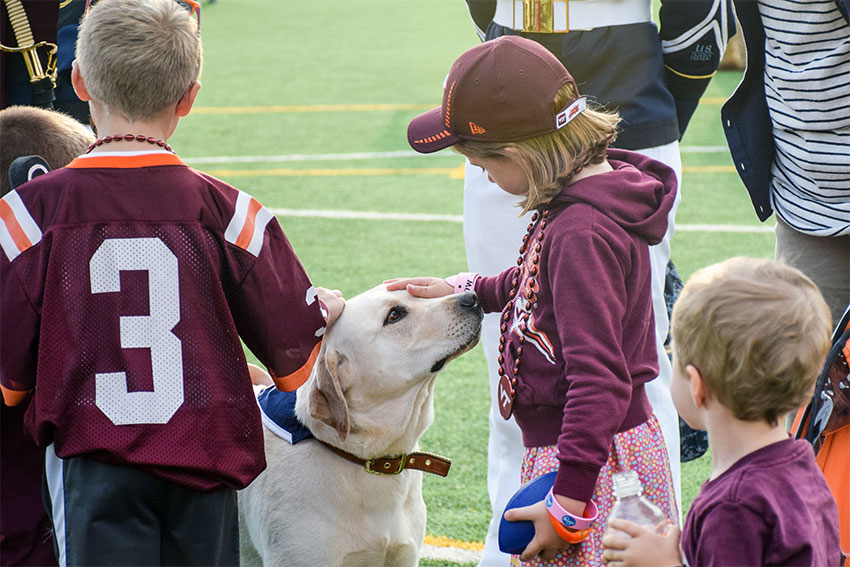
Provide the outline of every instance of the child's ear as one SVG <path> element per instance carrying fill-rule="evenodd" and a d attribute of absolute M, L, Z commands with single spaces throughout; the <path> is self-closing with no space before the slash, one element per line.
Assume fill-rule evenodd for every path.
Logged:
<path fill-rule="evenodd" d="M 518 158 L 519 154 L 518 150 L 514 147 L 509 146 L 509 147 L 504 148 L 504 150 L 511 158 L 515 160 Z"/>
<path fill-rule="evenodd" d="M 194 81 L 177 103 L 176 112 L 178 117 L 183 117 L 189 114 L 201 87 L 201 83 L 198 81 Z"/>
<path fill-rule="evenodd" d="M 692 398 L 696 407 L 701 408 L 705 407 L 707 401 L 710 396 L 707 386 L 699 370 L 694 365 L 687 365 L 685 368 L 685 372 L 687 376 Z"/>
<path fill-rule="evenodd" d="M 72 67 L 71 78 L 72 86 L 78 98 L 82 101 L 88 101 L 92 99 L 86 88 L 84 79 L 79 70 L 76 59 L 72 63 Z"/>

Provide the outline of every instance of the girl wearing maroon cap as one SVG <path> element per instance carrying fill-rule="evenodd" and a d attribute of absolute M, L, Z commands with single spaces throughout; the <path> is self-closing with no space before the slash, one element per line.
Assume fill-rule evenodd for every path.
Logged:
<path fill-rule="evenodd" d="M 551 53 L 532 40 L 507 36 L 475 46 L 457 59 L 447 77 L 442 106 L 413 119 L 408 130 L 409 143 L 422 154 L 453 146 L 508 193 L 522 196 L 522 213 L 536 211 L 519 248 L 518 262 L 497 275 L 459 274 L 450 278 L 408 278 L 387 283 L 390 290 L 405 289 L 417 296 L 434 297 L 469 289 L 476 291 L 485 312 L 501 312 L 499 407 L 505 420 L 513 414 L 522 432 L 525 449 L 522 483 L 557 470 L 551 499 L 505 513 L 507 521 L 533 521 L 536 535 L 516 561 L 529 565 L 602 565 L 601 536 L 613 502 L 612 475 L 625 469 L 637 471 L 648 497 L 676 524 L 678 520 L 672 477 L 661 429 L 646 396 L 645 384 L 658 374 L 651 292 L 649 247 L 663 238 L 678 184 L 673 169 L 639 154 L 607 147 L 616 137 L 619 116 L 588 106 L 567 70 Z"/>

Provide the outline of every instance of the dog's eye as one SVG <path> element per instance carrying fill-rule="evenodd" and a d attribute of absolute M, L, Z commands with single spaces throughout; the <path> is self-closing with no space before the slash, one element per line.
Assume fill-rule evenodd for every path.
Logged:
<path fill-rule="evenodd" d="M 403 307 L 397 306 L 391 308 L 387 314 L 386 319 L 385 317 L 384 325 L 392 324 L 397 322 L 403 318 L 407 315 L 407 311 Z"/>

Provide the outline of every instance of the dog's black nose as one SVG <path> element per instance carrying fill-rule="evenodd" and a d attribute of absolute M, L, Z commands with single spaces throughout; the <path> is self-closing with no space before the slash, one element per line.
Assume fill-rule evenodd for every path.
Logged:
<path fill-rule="evenodd" d="M 471 291 L 467 291 L 462 293 L 458 296 L 458 303 L 461 307 L 469 309 L 474 309 L 478 307 L 478 301 L 477 294 Z"/>

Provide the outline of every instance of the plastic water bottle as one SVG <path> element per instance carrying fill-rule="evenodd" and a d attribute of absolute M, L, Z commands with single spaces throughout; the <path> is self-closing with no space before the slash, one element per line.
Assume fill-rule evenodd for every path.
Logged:
<path fill-rule="evenodd" d="M 631 470 L 613 474 L 613 490 L 616 500 L 608 519 L 624 519 L 648 527 L 654 531 L 662 522 L 666 522 L 667 518 L 660 508 L 643 496 L 643 487 L 636 472 Z M 659 533 L 666 531 L 666 526 L 659 529 Z M 606 530 L 612 532 L 620 530 Z"/>

